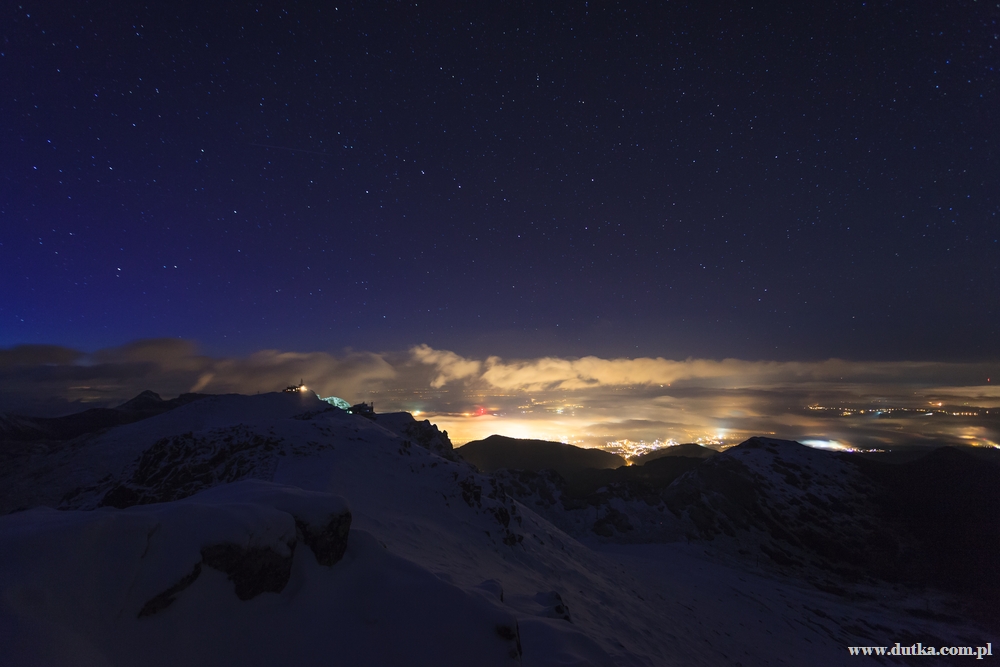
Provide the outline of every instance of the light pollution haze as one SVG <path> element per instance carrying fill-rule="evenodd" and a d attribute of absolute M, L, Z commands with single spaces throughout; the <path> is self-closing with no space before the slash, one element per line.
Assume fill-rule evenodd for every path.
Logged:
<path fill-rule="evenodd" d="M 996 446 L 1000 439 L 1000 390 L 996 385 L 997 363 L 811 361 L 807 362 L 645 358 L 549 357 L 529 359 L 471 358 L 421 345 L 399 352 L 300 353 L 265 350 L 243 357 L 213 357 L 200 354 L 195 343 L 176 339 L 151 339 L 90 353 L 57 346 L 24 345 L 0 350 L 0 412 L 55 415 L 91 407 L 116 405 L 148 388 L 168 398 L 184 392 L 246 393 L 277 391 L 300 381 L 321 396 L 339 396 L 350 402 L 374 402 L 377 412 L 410 411 L 448 431 L 455 445 L 494 434 L 568 442 L 592 447 L 626 439 L 736 444 L 753 435 L 767 435 L 836 446 L 869 449 L 921 443 Z"/>

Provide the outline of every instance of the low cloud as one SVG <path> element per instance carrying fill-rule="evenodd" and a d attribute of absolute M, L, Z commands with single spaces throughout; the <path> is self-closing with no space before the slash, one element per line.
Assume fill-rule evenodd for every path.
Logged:
<path fill-rule="evenodd" d="M 449 351 L 438 351 L 423 345 L 410 350 L 414 360 L 432 367 L 436 372 L 434 386 L 439 387 L 454 381 L 480 382 L 500 390 L 536 391 L 555 390 L 571 391 L 611 386 L 695 384 L 702 386 L 737 388 L 772 387 L 786 385 L 853 383 L 918 383 L 931 385 L 944 382 L 979 385 L 987 376 L 986 365 L 927 362 L 854 362 L 836 359 L 813 362 L 750 361 L 735 359 L 712 360 L 704 359 L 669 360 L 662 358 L 627 358 L 605 359 L 593 356 L 571 359 L 555 357 L 507 361 L 493 355 L 481 361 L 466 358 Z"/>
<path fill-rule="evenodd" d="M 334 355 L 324 352 L 298 353 L 263 350 L 246 357 L 218 358 L 200 354 L 194 342 L 175 339 L 148 339 L 88 354 L 72 349 L 53 346 L 21 346 L 0 352 L 0 412 L 55 412 L 61 404 L 67 408 L 117 405 L 144 390 L 151 389 L 167 397 L 187 392 L 222 393 L 250 393 L 278 391 L 301 380 L 320 395 L 360 396 L 393 380 L 397 372 L 382 355 L 365 352 Z"/>
<path fill-rule="evenodd" d="M 455 441 L 478 439 L 495 432 L 532 437 L 548 437 L 590 446 L 614 439 L 738 442 L 752 435 L 764 434 L 797 439 L 832 439 L 866 448 L 916 441 L 994 443 L 998 439 L 997 417 L 981 408 L 1000 408 L 1000 392 L 991 382 L 997 369 L 995 364 L 920 362 L 856 362 L 837 359 L 809 362 L 645 358 L 553 357 L 513 360 L 492 356 L 479 360 L 423 346 L 411 350 L 411 361 L 430 367 L 434 387 L 466 398 L 467 411 L 460 413 L 439 406 L 436 419 L 452 428 Z M 974 405 L 980 410 L 944 409 L 944 405 Z M 904 408 L 904 411 L 882 412 L 871 408 Z M 928 421 L 926 409 L 937 410 Z"/>
<path fill-rule="evenodd" d="M 429 385 L 434 388 L 439 388 L 452 381 L 474 378 L 479 375 L 482 364 L 478 361 L 466 359 L 450 351 L 435 350 L 426 345 L 419 345 L 411 348 L 411 354 L 415 362 L 432 367 L 437 372 Z"/>
<path fill-rule="evenodd" d="M 810 362 L 643 358 L 555 357 L 509 360 L 494 356 L 472 358 L 422 345 L 396 352 L 299 352 L 264 350 L 241 357 L 215 357 L 201 353 L 194 342 L 175 339 L 150 339 L 89 353 L 64 347 L 37 345 L 0 349 L 0 413 L 63 414 L 87 407 L 117 405 L 149 388 L 168 398 L 185 392 L 250 393 L 277 391 L 300 380 L 322 396 L 337 395 L 351 402 L 374 401 L 379 412 L 402 410 L 417 412 L 448 430 L 457 445 L 495 433 L 597 445 L 616 439 L 737 442 L 756 433 L 796 439 L 831 439 L 863 446 L 879 446 L 907 441 L 974 442 L 986 444 L 1000 440 L 1000 389 L 991 381 L 999 376 L 997 365 L 924 362 L 856 362 L 834 359 Z M 991 408 L 993 414 L 971 414 L 974 410 L 947 406 Z M 871 410 L 890 407 L 910 410 L 888 413 Z"/>
<path fill-rule="evenodd" d="M 74 362 L 84 355 L 80 352 L 71 349 L 53 345 L 20 345 L 7 349 L 0 349 L 0 370 L 46 365 L 54 365 L 69 364 Z"/>

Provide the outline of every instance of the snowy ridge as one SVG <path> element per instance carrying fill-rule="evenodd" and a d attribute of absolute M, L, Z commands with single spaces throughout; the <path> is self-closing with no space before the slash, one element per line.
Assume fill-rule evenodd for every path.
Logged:
<path fill-rule="evenodd" d="M 455 456 L 445 434 L 405 413 L 364 418 L 297 394 L 209 397 L 161 415 L 76 441 L 50 460 L 30 460 L 23 468 L 35 483 L 9 486 L 0 499 L 6 508 L 63 503 L 64 511 L 41 508 L 0 516 L 0 645 L 13 646 L 8 664 L 98 664 L 131 664 L 564 665 L 630 665 L 803 664 L 850 664 L 842 648 L 864 636 L 871 622 L 893 636 L 940 637 L 958 644 L 975 638 L 945 621 L 910 617 L 875 595 L 860 605 L 762 570 L 747 572 L 717 553 L 678 543 L 625 548 L 597 544 L 590 507 L 565 512 L 580 519 L 576 539 L 512 496 L 502 475 L 483 475 Z M 667 523 L 678 537 L 699 529 L 689 506 L 674 514 L 667 495 L 624 498 L 605 488 L 609 506 L 628 518 L 632 530 L 611 533 L 664 537 Z M 723 537 L 719 500 L 707 489 L 705 500 Z M 759 455 L 749 446 L 738 465 L 757 470 Z M 699 479 L 692 470 L 677 481 L 689 487 Z M 784 480 L 769 473 L 758 468 L 776 490 Z M 555 517 L 559 510 L 554 502 L 544 513 Z"/>
<path fill-rule="evenodd" d="M 820 552 L 828 552 L 839 561 L 851 553 L 872 549 L 877 543 L 874 524 L 866 529 L 855 520 L 856 516 L 873 514 L 867 494 L 870 490 L 857 469 L 833 453 L 808 447 L 795 442 L 757 437 L 729 450 L 684 475 L 673 484 L 667 498 L 668 507 L 684 520 L 690 535 L 704 539 L 729 538 L 743 543 L 744 548 L 758 548 L 779 565 L 802 564 L 805 552 L 817 557 Z M 815 564 L 831 568 L 831 562 L 819 560 Z"/>

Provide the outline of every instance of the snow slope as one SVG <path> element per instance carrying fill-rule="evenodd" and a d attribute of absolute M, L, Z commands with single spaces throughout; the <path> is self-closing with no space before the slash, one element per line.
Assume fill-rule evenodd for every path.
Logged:
<path fill-rule="evenodd" d="M 507 494 L 500 482 L 456 458 L 444 434 L 406 414 L 379 415 L 373 420 L 347 413 L 301 394 L 209 397 L 161 415 L 74 442 L 49 459 L 25 465 L 26 479 L 3 488 L 3 508 L 49 505 L 0 517 L 0 646 L 8 647 L 6 665 L 108 664 L 583 665 L 851 664 L 845 642 L 869 644 L 858 618 L 870 618 L 887 644 L 910 635 L 964 643 L 980 637 L 960 624 L 916 618 L 901 611 L 908 602 L 886 588 L 859 602 L 846 600 L 761 569 L 750 571 L 720 553 L 681 543 L 628 546 L 577 540 Z M 656 511 L 682 535 L 687 521 Z"/>

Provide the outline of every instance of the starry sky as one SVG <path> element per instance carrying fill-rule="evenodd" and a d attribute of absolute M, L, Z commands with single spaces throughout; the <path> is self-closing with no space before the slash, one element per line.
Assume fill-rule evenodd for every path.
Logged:
<path fill-rule="evenodd" d="M 222 2 L 205 3 L 13 2 L 0 12 L 0 348 L 47 344 L 62 361 L 151 339 L 178 339 L 215 358 L 249 358 L 259 350 L 341 354 L 432 349 L 485 363 L 488 358 L 720 359 L 810 363 L 836 358 L 859 362 L 991 363 L 1000 360 L 1000 10 L 996 2 L 652 3 Z"/>

